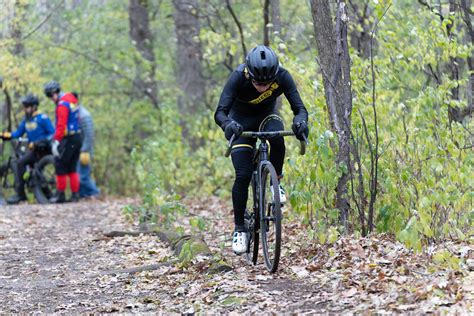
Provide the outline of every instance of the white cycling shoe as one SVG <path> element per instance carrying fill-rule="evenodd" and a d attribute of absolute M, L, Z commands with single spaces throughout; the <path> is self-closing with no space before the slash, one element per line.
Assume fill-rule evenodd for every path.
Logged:
<path fill-rule="evenodd" d="M 286 198 L 286 193 L 284 189 L 283 189 L 281 185 L 279 185 L 280 202 L 282 204 L 286 203 L 287 199 Z M 273 186 L 270 187 L 270 189 L 272 194 L 273 200 L 274 198 L 274 193 Z"/>
<path fill-rule="evenodd" d="M 246 232 L 234 232 L 233 237 L 232 248 L 233 252 L 239 255 L 245 253 L 247 250 L 247 240 L 248 236 Z"/>

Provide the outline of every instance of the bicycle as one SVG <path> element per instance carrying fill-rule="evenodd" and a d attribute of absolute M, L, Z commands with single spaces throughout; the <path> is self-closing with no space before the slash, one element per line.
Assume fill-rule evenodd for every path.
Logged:
<path fill-rule="evenodd" d="M 26 177 L 25 186 L 32 193 L 39 204 L 47 204 L 52 196 L 54 192 L 56 185 L 54 163 L 54 158 L 50 153 L 49 144 L 45 143 L 43 144 L 39 144 L 36 151 L 40 157 L 38 161 L 32 165 L 27 165 L 27 171 L 23 177 Z M 26 153 L 26 149 L 28 145 L 28 139 L 24 138 L 19 138 L 16 140 L 12 140 L 13 152 L 8 158 L 7 162 L 0 167 L 0 177 L 2 188 L 10 192 L 14 192 L 14 182 L 16 171 L 16 162 L 20 157 Z"/>
<path fill-rule="evenodd" d="M 251 184 L 253 196 L 253 204 L 251 212 L 246 211 L 245 218 L 245 224 L 248 230 L 249 235 L 246 256 L 247 261 L 254 265 L 257 264 L 259 245 L 259 234 L 261 233 L 262 248 L 265 265 L 269 272 L 274 273 L 278 267 L 281 252 L 282 218 L 278 178 L 274 167 L 269 160 L 269 148 L 267 140 L 271 138 L 289 136 L 295 136 L 292 131 L 248 132 L 250 131 L 241 133 L 241 137 L 255 138 L 259 139 L 258 149 L 254 149 L 253 162 L 253 170 Z M 307 140 L 300 141 L 300 154 L 305 155 Z M 225 154 L 227 158 L 230 154 L 234 138 L 234 134 L 230 139 L 228 148 Z"/>

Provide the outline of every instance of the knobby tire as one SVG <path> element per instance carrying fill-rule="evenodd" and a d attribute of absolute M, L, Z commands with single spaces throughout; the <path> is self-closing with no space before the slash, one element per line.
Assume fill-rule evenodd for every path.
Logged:
<path fill-rule="evenodd" d="M 50 174 L 44 174 L 46 168 L 53 168 L 54 171 L 54 157 L 51 155 L 47 155 L 40 159 L 40 161 L 36 164 L 35 169 L 36 174 L 35 175 L 33 190 L 34 195 L 36 199 L 39 204 L 45 204 L 49 203 L 49 199 L 52 195 L 55 188 L 55 184 L 54 173 L 52 179 Z"/>
<path fill-rule="evenodd" d="M 281 205 L 279 191 L 279 184 L 275 169 L 271 163 L 266 163 L 263 167 L 261 172 L 259 213 L 260 215 L 260 222 L 263 254 L 265 263 L 267 270 L 273 273 L 277 271 L 281 252 L 281 236 L 282 232 L 281 221 L 282 217 L 281 210 Z M 275 194 L 271 194 L 270 187 L 271 185 Z M 271 246 L 275 247 L 271 252 Z"/>

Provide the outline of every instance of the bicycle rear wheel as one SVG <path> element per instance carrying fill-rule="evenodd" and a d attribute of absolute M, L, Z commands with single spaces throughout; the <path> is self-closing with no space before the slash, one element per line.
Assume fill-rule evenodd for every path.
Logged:
<path fill-rule="evenodd" d="M 254 175 L 251 182 L 252 191 L 252 204 L 251 206 L 252 212 L 246 211 L 245 218 L 245 223 L 249 233 L 248 245 L 247 246 L 246 258 L 249 263 L 256 265 L 257 263 L 259 244 L 259 223 L 258 208 L 254 207 L 258 205 L 258 197 L 257 193 L 256 180 Z"/>
<path fill-rule="evenodd" d="M 280 198 L 278 180 L 275 169 L 271 163 L 264 164 L 260 186 L 260 201 L 259 205 L 261 218 L 260 219 L 261 226 L 262 244 L 264 259 L 267 270 L 273 273 L 277 270 L 281 251 L 281 219 L 282 219 Z"/>

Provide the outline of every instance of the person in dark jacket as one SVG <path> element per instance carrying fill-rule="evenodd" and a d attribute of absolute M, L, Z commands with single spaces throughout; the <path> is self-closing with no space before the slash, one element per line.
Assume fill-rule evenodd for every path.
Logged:
<path fill-rule="evenodd" d="M 284 94 L 289 102 L 294 115 L 292 128 L 298 140 L 304 140 L 308 135 L 308 113 L 302 101 L 292 77 L 289 72 L 279 65 L 278 57 L 271 48 L 264 46 L 257 46 L 250 51 L 246 58 L 246 62 L 240 65 L 233 71 L 223 89 L 214 117 L 216 122 L 223 130 L 226 138 L 230 140 L 233 135 L 235 140 L 232 145 L 231 156 L 236 176 L 232 190 L 232 196 L 235 225 L 232 248 L 235 253 L 240 254 L 246 252 L 247 242 L 247 235 L 244 223 L 244 216 L 248 195 L 248 189 L 252 174 L 252 154 L 256 139 L 239 137 L 243 131 L 278 131 L 284 129 L 283 122 L 276 108 L 276 100 L 279 95 Z M 271 148 L 270 159 L 280 179 L 283 174 L 283 165 L 285 153 L 285 146 L 283 136 L 269 140 Z M 286 200 L 286 194 L 280 185 L 280 198 L 283 204 Z"/>
<path fill-rule="evenodd" d="M 22 98 L 21 102 L 24 107 L 25 117 L 21 122 L 17 130 L 12 133 L 7 132 L 3 132 L 1 136 L 4 139 L 15 139 L 21 137 L 26 133 L 29 145 L 25 154 L 16 161 L 15 186 L 16 195 L 7 198 L 7 203 L 12 204 L 16 204 L 27 199 L 25 192 L 25 182 L 22 176 L 25 174 L 27 165 L 33 164 L 46 154 L 50 153 L 50 142 L 54 132 L 54 128 L 51 121 L 47 115 L 43 114 L 38 111 L 39 101 L 36 96 L 31 94 Z"/>
<path fill-rule="evenodd" d="M 78 171 L 80 178 L 80 185 L 79 194 L 81 199 L 82 198 L 96 197 L 101 193 L 91 176 L 92 166 L 92 162 L 94 151 L 94 126 L 92 117 L 89 111 L 81 103 L 79 106 L 79 119 L 82 132 L 82 144 L 78 167 Z M 79 100 L 77 93 L 73 92 L 73 95 Z"/>
<path fill-rule="evenodd" d="M 80 155 L 82 143 L 81 136 L 81 129 L 79 119 L 79 108 L 77 98 L 71 93 L 63 93 L 58 82 L 54 81 L 50 81 L 44 87 L 44 94 L 55 103 L 56 107 L 55 111 L 56 115 L 56 130 L 53 137 L 52 152 L 55 158 L 56 181 L 57 189 L 56 194 L 49 201 L 53 203 L 62 203 L 66 202 L 65 193 L 68 177 L 70 183 L 70 187 L 72 194 L 70 201 L 75 202 L 79 201 L 79 176 L 77 172 L 77 165 Z"/>

